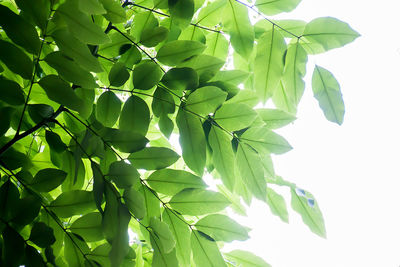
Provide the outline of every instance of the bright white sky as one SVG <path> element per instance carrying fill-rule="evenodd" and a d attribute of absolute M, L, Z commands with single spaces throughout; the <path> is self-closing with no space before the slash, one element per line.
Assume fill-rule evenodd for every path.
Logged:
<path fill-rule="evenodd" d="M 285 127 L 280 133 L 289 141 L 294 148 L 291 152 L 274 158 L 276 172 L 286 179 L 311 192 L 315 197 L 324 215 L 328 239 L 323 239 L 310 232 L 302 222 L 300 216 L 289 210 L 289 224 L 285 224 L 272 214 L 266 204 L 254 202 L 248 213 L 249 218 L 238 218 L 239 222 L 252 228 L 251 240 L 229 244 L 226 248 L 240 248 L 254 252 L 275 267 L 400 267 L 400 118 L 400 0 L 303 0 L 295 12 L 289 13 L 283 17 L 309 20 L 322 16 L 331 16 L 347 22 L 363 36 L 354 42 L 342 48 L 311 58 L 306 82 L 308 86 L 299 108 L 298 119 L 293 125 Z M 327 121 L 312 94 L 310 86 L 310 76 L 314 62 L 333 72 L 340 84 L 346 106 L 345 123 L 341 127 Z"/>

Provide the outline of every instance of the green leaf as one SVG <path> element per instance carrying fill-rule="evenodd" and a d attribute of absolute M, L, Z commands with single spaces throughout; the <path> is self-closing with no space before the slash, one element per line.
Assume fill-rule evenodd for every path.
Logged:
<path fill-rule="evenodd" d="M 67 173 L 61 170 L 52 168 L 47 168 L 45 169 L 41 169 L 35 176 L 31 184 L 30 185 L 31 187 L 39 192 L 48 192 L 53 190 L 63 183 L 63 182 L 67 176 Z"/>
<path fill-rule="evenodd" d="M 30 58 L 20 49 L 14 45 L 4 40 L 0 40 L 0 49 L 3 53 L 0 53 L 0 60 L 13 72 L 19 75 L 25 79 L 31 79 L 33 71 L 33 64 Z"/>
<path fill-rule="evenodd" d="M 83 68 L 89 71 L 98 73 L 103 71 L 103 70 L 98 61 L 91 53 L 88 47 L 83 43 L 70 34 L 67 30 L 62 29 L 54 32 L 51 35 L 55 41 L 61 52 L 70 57 Z"/>
<path fill-rule="evenodd" d="M 61 51 L 57 51 L 49 54 L 43 60 L 52 67 L 57 70 L 58 74 L 60 75 L 68 81 L 73 83 L 77 85 L 80 85 L 86 88 L 93 88 L 98 87 L 92 75 L 87 71 L 82 68 L 75 62 L 69 58 L 64 55 Z"/>
<path fill-rule="evenodd" d="M 80 10 L 88 14 L 93 15 L 101 15 L 106 13 L 107 12 L 103 7 L 103 5 L 98 1 L 100 0 L 87 0 L 85 1 L 79 1 L 78 4 Z"/>
<path fill-rule="evenodd" d="M 220 23 L 222 18 L 223 10 L 223 9 L 227 3 L 225 0 L 217 0 L 215 1 L 207 4 L 207 6 L 203 7 L 200 11 L 197 18 L 197 23 L 207 27 L 212 27 Z"/>
<path fill-rule="evenodd" d="M 284 111 L 277 109 L 269 109 L 265 108 L 263 109 L 258 109 L 256 110 L 261 119 L 266 123 L 266 127 L 270 129 L 275 129 L 280 128 L 287 125 L 295 120 L 297 118 L 293 115 L 289 114 Z"/>
<path fill-rule="evenodd" d="M 84 43 L 95 45 L 106 43 L 110 41 L 109 37 L 102 31 L 101 27 L 92 22 L 89 16 L 78 9 L 78 2 L 68 1 L 58 7 L 55 13 L 55 16 L 60 16 L 64 20 L 67 25 L 70 32 L 77 38 Z"/>
<path fill-rule="evenodd" d="M 74 215 L 85 214 L 83 213 L 96 209 L 95 205 L 92 192 L 81 190 L 70 190 L 72 191 L 67 191 L 58 196 L 54 201 L 52 201 L 48 207 L 53 211 L 59 216 L 63 218 L 67 218 Z"/>
<path fill-rule="evenodd" d="M 166 39 L 168 35 L 169 31 L 168 29 L 162 26 L 158 27 L 153 28 L 155 29 L 144 29 L 141 35 L 140 42 L 142 44 L 147 47 L 153 47 L 157 45 Z"/>
<path fill-rule="evenodd" d="M 112 127 L 117 121 L 119 117 L 121 110 L 121 100 L 111 91 L 107 91 L 103 93 L 102 93 L 98 99 L 97 101 L 96 108 L 96 119 L 105 126 L 108 127 Z"/>
<path fill-rule="evenodd" d="M 311 231 L 320 236 L 326 238 L 326 232 L 323 218 L 321 212 L 315 199 L 310 193 L 303 190 L 293 189 L 292 187 L 291 192 L 291 205 L 294 210 L 300 214 L 304 223 L 309 227 Z"/>
<path fill-rule="evenodd" d="M 24 258 L 25 245 L 24 240 L 21 235 L 12 228 L 8 226 L 2 231 L 3 242 L 2 243 L 3 251 L 2 264 L 5 266 L 20 266 Z"/>
<path fill-rule="evenodd" d="M 151 61 L 145 61 L 136 66 L 132 73 L 132 75 L 133 85 L 135 89 L 147 90 L 152 88 L 153 87 L 158 84 L 162 77 L 163 73 L 159 65 Z"/>
<path fill-rule="evenodd" d="M 2 107 L 4 108 L 0 108 L 0 113 L 2 120 L 0 120 L 0 136 L 4 135 L 7 132 L 11 125 L 11 119 L 13 114 L 15 110 L 11 107 Z"/>
<path fill-rule="evenodd" d="M 161 147 L 147 147 L 142 150 L 131 154 L 130 154 L 128 158 L 132 165 L 139 169 L 154 170 L 166 168 L 174 163 L 178 160 L 180 156 L 175 152 L 169 148 Z"/>
<path fill-rule="evenodd" d="M 31 118 L 35 123 L 39 123 L 46 119 L 50 118 L 54 113 L 54 109 L 50 106 L 45 104 L 31 104 L 33 105 L 28 105 L 28 112 Z"/>
<path fill-rule="evenodd" d="M 284 92 L 288 99 L 293 105 L 297 106 L 303 94 L 305 86 L 303 79 L 306 73 L 307 54 L 303 47 L 302 47 L 298 41 L 296 44 L 290 45 L 287 51 L 284 72 L 282 78 Z"/>
<path fill-rule="evenodd" d="M 245 59 L 249 59 L 251 52 L 252 54 L 254 39 L 254 32 L 253 28 L 249 19 L 248 12 L 247 8 L 243 5 L 233 0 L 228 0 L 228 4 L 223 12 L 223 22 L 224 28 L 226 28 L 230 35 L 230 40 L 235 51 L 239 54 Z"/>
<path fill-rule="evenodd" d="M 257 118 L 257 113 L 250 107 L 244 104 L 224 104 L 221 108 L 217 110 L 215 114 L 214 119 L 221 127 L 229 131 L 235 131 L 240 130 L 247 127 L 251 125 L 251 123 Z"/>
<path fill-rule="evenodd" d="M 24 93 L 21 88 L 19 84 L 11 80 L 6 79 L 1 76 L 0 77 L 0 100 L 1 100 L 8 104 L 13 105 L 21 105 L 25 103 L 25 98 Z"/>
<path fill-rule="evenodd" d="M 20 199 L 17 204 L 18 204 L 16 209 L 15 210 L 15 215 L 12 220 L 13 223 L 17 225 L 24 226 L 30 224 L 38 215 L 41 208 L 41 203 L 40 199 L 36 196 L 30 194 Z"/>
<path fill-rule="evenodd" d="M 0 218 L 4 221 L 8 221 L 13 218 L 16 214 L 19 201 L 19 192 L 16 186 L 9 180 L 8 180 L 0 186 L 0 200 L 2 204 L 0 207 Z"/>
<path fill-rule="evenodd" d="M 149 141 L 147 138 L 140 134 L 134 132 L 128 131 L 123 131 L 116 129 L 112 129 L 105 134 L 104 139 L 107 142 L 111 144 L 116 147 L 116 148 L 122 152 L 131 153 L 143 149 Z"/>
<path fill-rule="evenodd" d="M 147 182 L 154 190 L 163 194 L 170 195 L 174 195 L 184 189 L 188 188 L 192 188 L 205 189 L 206 185 L 201 178 L 191 173 L 181 170 L 167 169 L 164 169 L 153 172 L 146 180 Z"/>
<path fill-rule="evenodd" d="M 188 67 L 194 69 L 197 73 L 199 77 L 199 82 L 202 83 L 207 81 L 214 77 L 215 75 L 224 64 L 226 62 L 216 57 L 208 55 L 199 55 L 191 58 L 181 63 L 178 67 Z"/>
<path fill-rule="evenodd" d="M 255 5 L 261 12 L 269 16 L 278 14 L 284 12 L 289 12 L 295 9 L 301 1 L 302 0 L 256 0 Z"/>
<path fill-rule="evenodd" d="M 44 263 L 45 265 L 45 262 L 41 255 L 39 254 L 38 250 L 33 247 L 28 245 L 28 246 L 25 247 L 25 262 L 24 266 L 29 267 L 38 267 L 43 266 Z"/>
<path fill-rule="evenodd" d="M 54 236 L 53 229 L 42 222 L 35 222 L 33 226 L 30 233 L 29 240 L 36 244 L 38 246 L 42 248 L 43 248 L 47 247 L 51 245 L 56 241 Z"/>
<path fill-rule="evenodd" d="M 103 15 L 107 20 L 114 24 L 121 23 L 126 21 L 126 17 L 125 10 L 123 9 L 118 1 L 110 0 L 99 0 L 103 6 L 107 13 Z"/>
<path fill-rule="evenodd" d="M 50 2 L 46 0 L 38 0 L 34 2 L 29 0 L 15 0 L 16 3 L 23 13 L 25 17 L 29 18 L 29 20 L 34 22 L 43 31 L 46 27 L 48 19 L 50 15 Z"/>
<path fill-rule="evenodd" d="M 176 251 L 176 255 L 180 264 L 183 266 L 190 266 L 190 256 L 191 252 L 188 248 L 190 247 L 190 231 L 188 226 L 185 222 L 182 216 L 179 215 L 168 209 L 165 209 L 162 216 L 163 221 L 167 223 L 174 237 L 176 242 L 175 247 Z"/>
<path fill-rule="evenodd" d="M 126 67 L 123 63 L 119 62 L 118 62 L 114 64 L 110 71 L 108 75 L 109 83 L 110 81 L 110 86 L 114 86 L 119 87 L 125 84 L 128 79 L 129 79 L 130 75 L 126 68 Z"/>
<path fill-rule="evenodd" d="M 7 7 L 3 5 L 0 5 L 0 25 L 9 38 L 16 44 L 22 47 L 27 51 L 34 54 L 38 53 L 40 49 L 40 41 L 36 30 L 33 25 L 32 25 L 20 16 L 16 14 Z M 1 49 L 3 53 L 5 52 Z"/>
<path fill-rule="evenodd" d="M 73 222 L 71 226 L 70 225 L 70 230 L 74 233 L 79 235 L 87 242 L 91 242 L 98 241 L 104 239 L 102 229 L 102 217 L 101 213 L 97 212 L 93 212 L 84 215 Z"/>
<path fill-rule="evenodd" d="M 180 135 L 179 140 L 182 150 L 182 155 L 184 160 L 188 167 L 201 176 L 203 174 L 206 161 L 206 142 L 204 133 L 200 119 L 190 113 L 180 109 L 178 112 L 176 119 L 177 126 L 178 126 Z"/>
<path fill-rule="evenodd" d="M 121 130 L 135 132 L 140 134 L 144 136 L 147 133 L 150 122 L 150 112 L 148 107 L 145 101 L 141 98 L 135 95 L 131 95 L 126 101 L 124 105 L 120 116 L 119 123 L 119 127 Z"/>
<path fill-rule="evenodd" d="M 193 259 L 197 267 L 198 266 L 223 267 L 227 266 L 220 252 L 216 242 L 211 238 L 203 233 L 199 231 L 193 230 L 191 234 L 191 243 L 193 255 Z"/>
<path fill-rule="evenodd" d="M 202 189 L 195 189 L 191 188 L 189 189 L 185 189 L 173 196 L 169 202 L 172 208 L 178 210 L 181 214 L 188 215 L 192 215 L 194 216 L 217 212 L 222 210 L 231 204 L 228 199 L 227 199 L 221 194 L 217 192 L 209 191 Z"/>
<path fill-rule="evenodd" d="M 211 237 L 217 241 L 223 241 L 230 242 L 236 240 L 243 241 L 249 239 L 248 233 L 248 229 L 242 226 L 227 216 L 220 214 L 214 214 L 201 218 L 195 225 L 196 229 L 203 232 Z"/>
<path fill-rule="evenodd" d="M 153 95 L 152 108 L 153 114 L 158 117 L 168 114 L 173 114 L 175 111 L 175 103 L 173 98 L 171 94 L 166 90 L 164 88 L 158 87 L 155 91 Z"/>
<path fill-rule="evenodd" d="M 194 14 L 194 1 L 192 0 L 175 0 L 171 1 L 169 0 L 168 3 L 169 12 L 171 16 L 172 20 L 173 23 L 178 25 L 182 28 L 186 27 L 190 22 L 191 21 Z"/>
<path fill-rule="evenodd" d="M 154 29 L 159 26 L 159 22 L 158 21 L 154 15 L 153 12 L 149 11 L 145 10 L 147 11 L 138 12 L 133 18 L 132 23 L 133 26 L 131 31 L 131 35 L 138 41 L 140 41 L 142 37 L 143 32 L 146 31 L 150 32 Z"/>
<path fill-rule="evenodd" d="M 270 209 L 273 214 L 279 217 L 283 221 L 287 223 L 288 223 L 288 213 L 286 205 L 285 200 L 282 196 L 278 194 L 273 190 L 271 188 L 267 188 L 267 197 L 266 202 L 269 206 Z"/>
<path fill-rule="evenodd" d="M 125 189 L 123 196 L 124 200 L 125 200 L 125 204 L 127 207 L 134 215 L 137 219 L 142 219 L 145 217 L 146 213 L 145 201 L 143 195 L 141 194 L 132 187 Z"/>
<path fill-rule="evenodd" d="M 238 169 L 244 183 L 252 194 L 257 198 L 264 201 L 266 200 L 266 189 L 267 185 L 264 176 L 264 172 L 260 157 L 251 147 L 246 144 L 239 143 L 236 156 L 236 164 L 238 167 Z"/>
<path fill-rule="evenodd" d="M 199 77 L 197 73 L 194 69 L 186 67 L 182 67 L 184 68 L 172 68 L 165 73 L 161 81 L 167 87 L 172 90 L 191 90 L 197 88 L 199 84 Z"/>
<path fill-rule="evenodd" d="M 271 131 L 265 127 L 251 127 L 241 136 L 241 140 L 245 142 L 251 146 L 260 153 L 267 153 L 282 154 L 287 152 L 291 150 L 292 148 L 288 142 L 281 136 Z"/>
<path fill-rule="evenodd" d="M 89 254 L 90 250 L 88 246 L 85 241 L 81 239 L 81 237 L 73 233 L 67 232 L 64 236 L 64 257 L 67 262 L 69 266 L 80 267 L 85 267 L 84 260 L 84 255 Z"/>
<path fill-rule="evenodd" d="M 227 96 L 227 93 L 223 91 L 219 88 L 214 86 L 205 86 L 195 90 L 194 92 L 190 94 L 187 100 L 185 107 L 188 110 L 201 115 L 207 115 L 214 112 L 225 100 Z"/>
<path fill-rule="evenodd" d="M 187 59 L 193 56 L 201 54 L 205 50 L 205 45 L 197 41 L 183 40 L 177 40 L 166 43 L 159 50 L 156 58 L 162 63 L 169 66 L 175 66 Z"/>
<path fill-rule="evenodd" d="M 213 153 L 212 157 L 213 163 L 216 169 L 221 176 L 221 179 L 227 188 L 232 191 L 234 187 L 235 183 L 235 175 L 233 166 L 235 157 L 232 147 L 231 142 L 232 138 L 228 134 L 218 127 L 214 125 L 212 125 L 209 133 L 208 140 Z"/>
<path fill-rule="evenodd" d="M 232 262 L 238 266 L 249 267 L 272 267 L 261 258 L 253 254 L 253 253 L 241 250 L 234 250 L 228 253 L 224 253 L 225 258 Z"/>
<path fill-rule="evenodd" d="M 108 174 L 115 183 L 116 184 L 118 188 L 127 188 L 133 185 L 140 180 L 140 175 L 134 166 L 129 164 L 124 161 L 114 161 L 110 166 Z"/>
<path fill-rule="evenodd" d="M 77 111 L 81 111 L 82 109 L 83 102 L 76 94 L 67 82 L 55 75 L 48 75 L 39 80 L 39 84 L 45 91 L 49 99 L 50 99 L 60 104 Z"/>
<path fill-rule="evenodd" d="M 130 214 L 127 208 L 122 205 L 118 205 L 118 215 L 117 213 L 118 224 L 116 225 L 118 228 L 118 232 L 116 236 L 112 242 L 112 247 L 109 255 L 111 263 L 111 267 L 117 267 L 121 266 L 122 262 L 123 262 L 125 257 L 128 255 L 130 247 L 129 246 L 128 226 L 131 218 Z"/>
<path fill-rule="evenodd" d="M 164 135 L 164 136 L 168 138 L 170 137 L 172 132 L 174 129 L 174 124 L 172 120 L 166 115 L 164 114 L 165 115 L 161 115 L 159 120 L 158 125 L 160 129 L 160 130 Z"/>
<path fill-rule="evenodd" d="M 226 59 L 228 55 L 229 43 L 225 36 L 220 33 L 216 32 L 211 32 L 206 36 L 206 40 L 207 48 L 204 50 L 204 54 L 216 57 L 222 60 L 226 60 Z"/>
<path fill-rule="evenodd" d="M 154 234 L 150 232 L 150 241 L 154 251 L 153 253 L 152 262 L 152 266 L 163 267 L 171 267 L 178 266 L 178 261 L 177 261 L 175 249 L 168 253 L 165 253 L 162 249 L 162 247 L 159 240 L 156 239 Z"/>
<path fill-rule="evenodd" d="M 155 240 L 157 240 L 157 242 L 160 246 L 160 248 L 163 252 L 164 253 L 170 253 L 175 247 L 175 240 L 167 224 L 153 217 L 154 218 L 151 218 L 149 227 L 151 228 L 154 234 L 152 235 Z"/>
<path fill-rule="evenodd" d="M 135 46 L 131 46 L 124 54 L 123 53 L 118 61 L 124 63 L 127 68 L 132 68 L 133 66 L 133 65 L 137 64 L 141 61 L 142 57 L 142 56 L 139 50 Z"/>
<path fill-rule="evenodd" d="M 334 122 L 340 125 L 343 123 L 345 109 L 339 84 L 331 72 L 321 67 L 316 65 L 313 73 L 312 80 L 312 86 L 314 97 L 318 100 L 320 108 L 323 110 L 325 116 L 329 121 Z"/>
<path fill-rule="evenodd" d="M 237 86 L 238 85 L 246 81 L 249 76 L 249 73 L 242 70 L 238 70 L 234 69 L 236 70 L 226 70 L 218 72 L 211 81 L 218 81 L 227 82 Z"/>
<path fill-rule="evenodd" d="M 273 94 L 279 83 L 284 69 L 284 54 L 286 50 L 286 44 L 282 35 L 274 28 L 270 31 L 266 32 L 259 40 L 257 46 L 257 52 L 254 65 L 254 80 L 256 91 L 260 99 L 265 103 Z"/>
<path fill-rule="evenodd" d="M 313 20 L 306 25 L 304 32 L 302 36 L 305 37 L 304 47 L 308 53 L 313 54 L 321 53 L 332 49 L 341 47 L 347 44 L 352 42 L 361 35 L 355 31 L 346 23 L 339 20 L 335 18 L 329 17 L 321 17 Z"/>
<path fill-rule="evenodd" d="M 275 27 L 273 23 L 275 23 L 275 25 L 279 25 L 280 26 L 275 28 L 286 38 L 291 38 L 296 37 L 293 35 L 301 36 L 307 23 L 302 20 L 298 20 L 284 19 L 282 20 L 272 20 L 273 24 L 269 21 L 265 20 L 261 20 L 257 21 L 254 25 L 254 29 L 256 38 L 257 40 L 264 32 L 272 30 L 273 27 Z"/>

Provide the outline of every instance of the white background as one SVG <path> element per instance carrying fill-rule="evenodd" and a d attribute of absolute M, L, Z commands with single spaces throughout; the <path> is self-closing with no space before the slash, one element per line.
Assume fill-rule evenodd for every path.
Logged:
<path fill-rule="evenodd" d="M 245 242 L 235 242 L 227 245 L 224 250 L 240 248 L 254 252 L 275 267 L 400 267 L 400 125 L 400 0 L 303 0 L 296 10 L 279 18 L 303 19 L 307 21 L 320 16 L 332 16 L 349 23 L 362 36 L 349 45 L 309 59 L 306 92 L 299 107 L 298 120 L 293 124 L 279 131 L 291 144 L 294 148 L 290 153 L 274 157 L 275 171 L 284 178 L 311 192 L 315 197 L 324 215 L 327 232 L 327 239 L 323 239 L 310 232 L 302 222 L 300 216 L 289 210 L 289 224 L 285 224 L 272 214 L 266 204 L 254 202 L 248 212 L 249 218 L 238 217 L 237 220 L 253 229 L 250 240 Z M 346 108 L 344 123 L 341 127 L 327 121 L 312 95 L 310 79 L 314 63 L 330 70 L 340 82 Z M 291 199 L 286 197 L 288 207 Z"/>

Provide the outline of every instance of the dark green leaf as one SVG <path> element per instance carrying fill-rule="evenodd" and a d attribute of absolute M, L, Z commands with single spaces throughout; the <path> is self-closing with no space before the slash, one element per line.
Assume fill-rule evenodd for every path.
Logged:
<path fill-rule="evenodd" d="M 36 30 L 33 25 L 26 21 L 20 16 L 16 14 L 7 7 L 3 5 L 0 5 L 0 25 L 3 30 L 12 41 L 25 49 L 31 53 L 37 54 L 40 49 L 40 41 Z M 3 49 L 0 50 L 4 53 Z"/>
<path fill-rule="evenodd" d="M 168 29 L 162 26 L 158 27 L 153 28 L 155 29 L 144 29 L 141 35 L 140 41 L 144 46 L 149 47 L 153 47 L 155 46 L 167 38 L 169 31 Z"/>
<path fill-rule="evenodd" d="M 53 231 L 53 229 L 42 222 L 35 222 L 33 226 L 30 235 L 29 240 L 36 244 L 38 246 L 43 248 L 47 247 L 51 245 L 55 242 L 55 237 Z"/>
<path fill-rule="evenodd" d="M 175 113 L 175 103 L 173 98 L 171 94 L 163 88 L 159 87 L 158 87 L 154 93 L 153 96 L 152 106 L 152 110 L 155 116 L 159 117 L 163 115 Z"/>
<path fill-rule="evenodd" d="M 16 214 L 19 202 L 19 192 L 16 186 L 9 180 L 7 180 L 0 188 L 0 204 L 1 202 L 0 211 L 0 218 L 4 221 L 8 221 L 13 218 Z"/>
<path fill-rule="evenodd" d="M 61 170 L 52 168 L 47 168 L 45 169 L 41 169 L 35 176 L 30 186 L 34 189 L 40 192 L 47 192 L 51 191 L 61 185 L 62 183 L 65 179 L 67 175 L 67 173 Z"/>
<path fill-rule="evenodd" d="M 145 61 L 136 66 L 132 73 L 132 77 L 133 83 L 135 89 L 147 90 L 152 88 L 153 87 L 158 84 L 162 77 L 163 73 L 159 65 L 151 61 Z"/>
<path fill-rule="evenodd" d="M 19 84 L 13 81 L 0 77 L 0 99 L 8 104 L 13 105 L 20 105 L 24 104 L 25 100 L 24 94 Z"/>
<path fill-rule="evenodd" d="M 0 108 L 0 114 L 2 119 L 0 121 L 0 136 L 4 135 L 8 130 L 10 128 L 11 122 L 11 118 L 15 110 L 11 107 L 2 107 L 4 108 Z"/>
<path fill-rule="evenodd" d="M 70 190 L 72 191 L 67 191 L 58 196 L 54 201 L 52 201 L 48 207 L 53 211 L 59 216 L 63 218 L 67 218 L 75 215 L 84 214 L 84 213 L 95 209 L 96 207 L 94 201 L 92 192 L 81 190 Z"/>
<path fill-rule="evenodd" d="M 33 64 L 30 58 L 20 49 L 14 45 L 4 40 L 0 40 L 0 49 L 3 53 L 0 53 L 0 60 L 13 72 L 19 75 L 25 79 L 31 79 L 33 70 Z"/>
<path fill-rule="evenodd" d="M 201 54 L 205 49 L 205 45 L 197 41 L 183 40 L 176 40 L 167 43 L 162 46 L 159 50 L 157 54 L 157 59 L 162 63 L 169 66 L 175 66 L 185 60 L 193 56 Z"/>
<path fill-rule="evenodd" d="M 121 100 L 111 91 L 107 91 L 100 95 L 100 96 L 98 100 L 97 99 L 96 112 L 96 119 L 100 122 L 105 126 L 108 127 L 112 127 L 117 121 L 120 114 L 121 108 Z"/>
<path fill-rule="evenodd" d="M 150 186 L 158 192 L 168 195 L 173 195 L 186 188 L 197 188 L 202 189 L 206 187 L 206 185 L 201 178 L 197 176 L 192 174 L 192 173 L 181 170 L 167 169 L 164 169 L 153 172 L 146 180 Z"/>
<path fill-rule="evenodd" d="M 61 153 L 65 151 L 67 147 L 58 134 L 54 132 L 50 131 L 46 131 L 45 133 L 45 137 L 48 144 L 50 148 L 58 153 Z"/>
<path fill-rule="evenodd" d="M 48 105 L 44 104 L 30 104 L 32 105 L 28 105 L 28 112 L 31 118 L 35 123 L 39 123 L 45 119 L 47 119 L 51 117 L 54 113 L 54 111 L 52 107 Z"/>
<path fill-rule="evenodd" d="M 131 153 L 143 149 L 149 141 L 149 140 L 142 135 L 134 132 L 128 131 L 123 131 L 116 129 L 112 129 L 106 133 L 104 137 L 105 141 L 111 144 L 116 147 L 116 148 L 122 152 Z"/>
<path fill-rule="evenodd" d="M 217 192 L 209 191 L 202 189 L 185 189 L 173 196 L 169 202 L 172 208 L 176 209 L 176 210 L 185 215 L 191 215 L 196 216 L 220 211 L 230 205 L 230 201 L 221 194 Z"/>
<path fill-rule="evenodd" d="M 140 175 L 134 166 L 129 164 L 124 161 L 116 161 L 111 164 L 109 170 L 108 174 L 115 183 L 119 188 L 127 188 L 133 185 L 140 180 Z"/>
<path fill-rule="evenodd" d="M 108 75 L 109 83 L 110 81 L 110 86 L 114 86 L 119 87 L 125 84 L 125 82 L 129 79 L 130 75 L 126 68 L 126 66 L 122 63 L 118 62 L 114 64 L 110 71 Z"/>
<path fill-rule="evenodd" d="M 45 262 L 41 255 L 39 254 L 38 250 L 31 246 L 26 246 L 25 249 L 25 262 L 24 266 L 27 267 L 39 267 L 44 266 Z"/>
<path fill-rule="evenodd" d="M 17 267 L 21 264 L 24 258 L 25 250 L 25 245 L 24 240 L 21 235 L 20 235 L 13 229 L 7 226 L 2 232 L 3 240 L 3 254 L 2 263 L 4 266 Z"/>
<path fill-rule="evenodd" d="M 181 68 L 172 68 L 165 73 L 161 81 L 167 87 L 172 90 L 191 90 L 197 88 L 199 84 L 199 78 L 196 71 L 191 68 L 185 67 Z"/>
<path fill-rule="evenodd" d="M 147 133 L 150 122 L 150 112 L 146 102 L 141 98 L 135 95 L 131 95 L 126 101 L 124 105 L 120 116 L 119 123 L 119 127 L 121 130 L 135 132 L 140 134 L 144 136 Z"/>
<path fill-rule="evenodd" d="M 174 128 L 174 124 L 172 120 L 166 115 L 161 115 L 159 120 L 158 125 L 160 129 L 160 130 L 164 135 L 165 137 L 169 138 Z"/>
<path fill-rule="evenodd" d="M 15 0 L 16 3 L 23 13 L 25 17 L 27 17 L 43 30 L 46 28 L 47 22 L 50 15 L 50 1 L 44 0 L 31 1 L 29 0 Z"/>
<path fill-rule="evenodd" d="M 197 73 L 198 74 L 200 83 L 206 82 L 207 81 L 214 77 L 215 75 L 219 70 L 225 63 L 226 62 L 216 57 L 208 55 L 198 55 L 200 56 L 195 56 L 181 63 L 178 67 L 188 67 L 194 69 Z"/>
<path fill-rule="evenodd" d="M 170 149 L 163 147 L 147 147 L 140 151 L 132 153 L 128 158 L 132 165 L 139 169 L 154 170 L 166 168 L 176 162 L 180 157 L 177 153 Z"/>
<path fill-rule="evenodd" d="M 36 196 L 30 194 L 19 200 L 14 217 L 12 220 L 13 223 L 17 225 L 24 226 L 32 222 L 38 215 L 41 208 L 41 200 Z"/>
<path fill-rule="evenodd" d="M 70 227 L 70 230 L 75 233 L 79 235 L 87 242 L 91 242 L 98 241 L 103 239 L 102 224 L 102 217 L 101 213 L 97 212 L 92 212 L 94 213 L 89 213 L 79 218 L 75 221 L 74 221 Z"/>

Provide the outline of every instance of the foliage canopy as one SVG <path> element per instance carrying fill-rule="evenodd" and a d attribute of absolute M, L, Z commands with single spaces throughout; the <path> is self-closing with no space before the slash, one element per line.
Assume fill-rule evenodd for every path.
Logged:
<path fill-rule="evenodd" d="M 333 18 L 318 18 L 308 23 L 297 20 L 272 21 L 265 16 L 292 11 L 301 0 L 257 0 L 252 4 L 236 0 L 142 0 L 121 2 L 113 0 L 5 0 L 0 3 L 0 233 L 1 261 L 4 266 L 235 266 L 269 266 L 262 259 L 249 252 L 239 250 L 223 253 L 219 250 L 224 242 L 248 239 L 249 229 L 240 225 L 227 216 L 225 209 L 229 207 L 239 214 L 245 215 L 244 203 L 250 204 L 253 197 L 266 202 L 273 213 L 287 223 L 288 214 L 284 198 L 273 190 L 274 186 L 288 187 L 291 192 L 291 206 L 315 234 L 325 236 L 324 222 L 316 201 L 312 195 L 275 174 L 270 154 L 281 154 L 291 150 L 290 143 L 273 131 L 294 121 L 297 107 L 303 94 L 307 57 L 340 47 L 360 36 L 345 23 Z M 312 81 L 313 92 L 328 120 L 342 124 L 344 108 L 339 85 L 333 75 L 323 67 L 315 66 Z M 213 190 L 201 179 L 208 172 L 216 178 L 217 190 Z M 169 136 L 178 134 L 182 153 L 177 153 L 169 141 Z M 254 108 L 270 99 L 276 108 Z"/>

